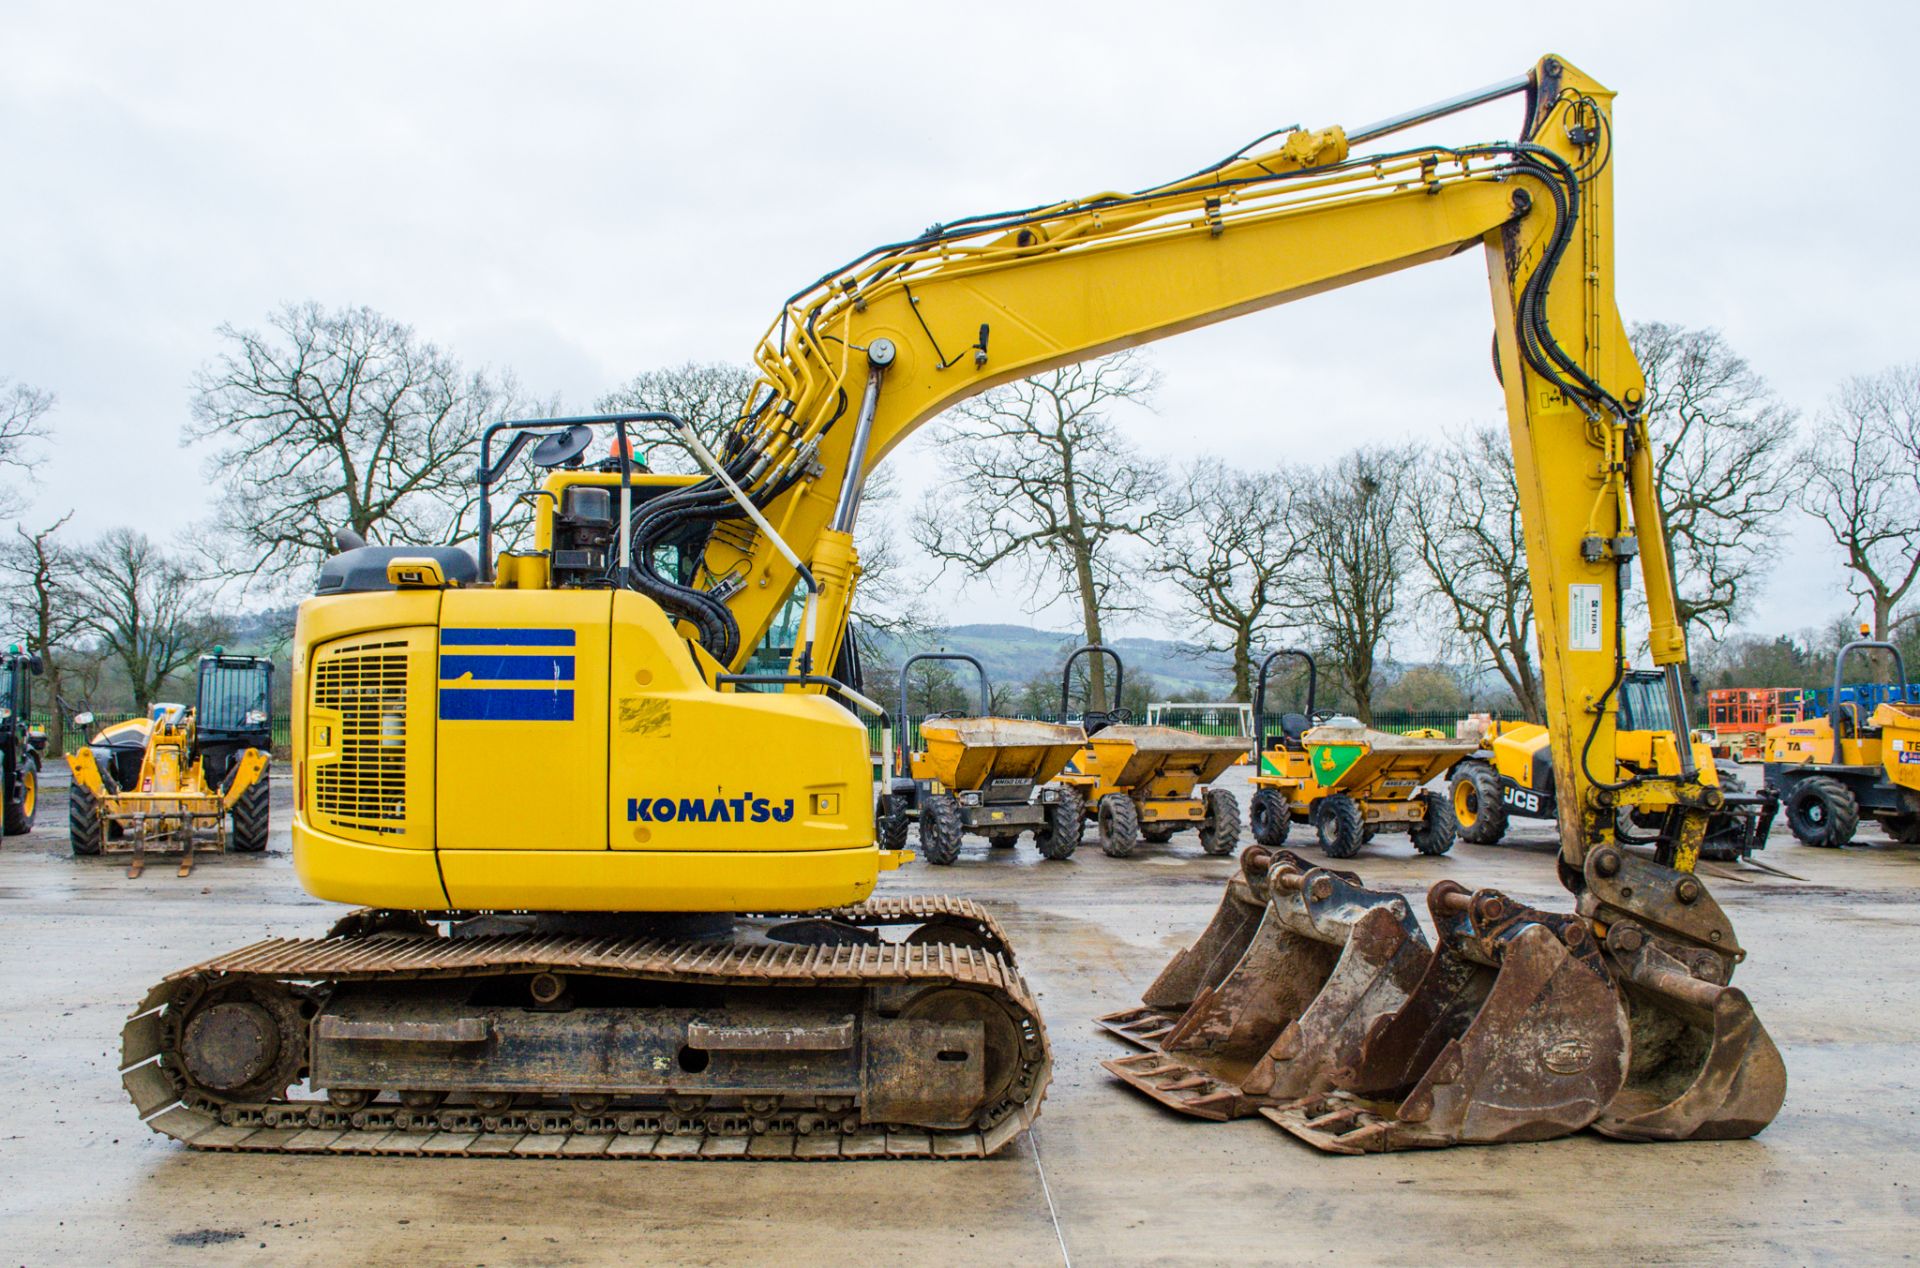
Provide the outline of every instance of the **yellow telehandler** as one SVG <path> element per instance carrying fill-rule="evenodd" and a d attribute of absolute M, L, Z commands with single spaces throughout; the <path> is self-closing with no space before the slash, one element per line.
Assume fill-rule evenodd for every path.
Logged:
<path fill-rule="evenodd" d="M 190 875 L 199 848 L 255 853 L 265 850 L 270 830 L 269 770 L 272 744 L 272 661 L 262 658 L 230 656 L 217 649 L 197 662 L 195 704 L 162 703 L 151 705 L 146 715 L 103 728 L 67 758 L 72 775 L 69 805 L 70 849 L 76 857 L 130 850 L 128 877 L 140 876 L 149 850 L 180 850 L 179 876 Z M 72 720 L 82 728 L 94 722 L 92 713 L 81 713 Z"/>

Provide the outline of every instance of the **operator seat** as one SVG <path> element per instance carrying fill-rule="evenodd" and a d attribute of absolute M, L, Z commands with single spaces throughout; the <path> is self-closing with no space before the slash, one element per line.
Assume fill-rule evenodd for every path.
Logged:
<path fill-rule="evenodd" d="M 1283 746 L 1291 751 L 1304 751 L 1303 732 L 1311 724 L 1306 714 L 1298 712 L 1289 712 L 1281 714 L 1280 721 Z"/>

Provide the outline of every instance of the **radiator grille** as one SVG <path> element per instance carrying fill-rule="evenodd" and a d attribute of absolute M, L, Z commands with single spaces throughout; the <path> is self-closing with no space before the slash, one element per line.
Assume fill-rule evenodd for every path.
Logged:
<path fill-rule="evenodd" d="M 315 766 L 312 776 L 315 813 L 340 828 L 379 834 L 397 834 L 405 831 L 409 653 L 406 641 L 355 642 L 328 648 L 317 656 L 312 678 L 312 706 L 339 713 L 338 761 Z"/>

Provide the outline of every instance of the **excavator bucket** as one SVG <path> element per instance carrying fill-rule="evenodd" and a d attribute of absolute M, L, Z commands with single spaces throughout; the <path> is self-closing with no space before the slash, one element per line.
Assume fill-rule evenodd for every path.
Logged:
<path fill-rule="evenodd" d="M 1661 948 L 1639 926 L 1624 921 L 1610 928 L 1607 943 L 1628 1006 L 1632 1055 L 1625 1085 L 1592 1126 L 1613 1138 L 1647 1141 L 1737 1139 L 1755 1135 L 1773 1119 L 1784 1101 L 1787 1074 L 1780 1054 L 1741 990 L 1691 976 L 1682 962 Z"/>
<path fill-rule="evenodd" d="M 1241 854 L 1242 868 L 1201 940 L 1178 955 L 1145 994 L 1142 1007 L 1099 1019 L 1109 1030 L 1150 1050 L 1104 1062 L 1109 1071 L 1153 1099 L 1183 1113 L 1214 1120 L 1243 1116 L 1276 1102 L 1332 1089 L 1334 1073 L 1355 1059 L 1370 1022 L 1400 1006 L 1418 981 L 1430 954 L 1404 897 L 1365 888 L 1354 874 L 1315 868 L 1295 854 L 1253 846 Z"/>
<path fill-rule="evenodd" d="M 1569 1134 L 1592 1124 L 1614 1100 L 1628 1077 L 1628 1017 L 1597 944 L 1583 919 L 1530 909 L 1490 889 L 1472 893 L 1445 880 L 1429 891 L 1429 906 L 1440 941 L 1418 985 L 1400 1009 L 1371 1023 L 1354 1064 L 1333 1074 L 1338 1090 L 1260 1110 L 1270 1120 L 1319 1149 L 1350 1154 L 1461 1144 L 1543 1140 Z"/>

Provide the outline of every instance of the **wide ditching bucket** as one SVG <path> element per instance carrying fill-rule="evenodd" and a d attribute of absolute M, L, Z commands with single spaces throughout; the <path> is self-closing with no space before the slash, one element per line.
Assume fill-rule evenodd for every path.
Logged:
<path fill-rule="evenodd" d="M 952 790 L 979 790 L 993 780 L 1022 780 L 1037 785 L 1054 780 L 1086 740 L 1080 727 L 1045 722 L 987 717 L 966 718 L 929 718 L 920 723 L 924 753 L 915 763 L 915 776 L 937 779 Z"/>

